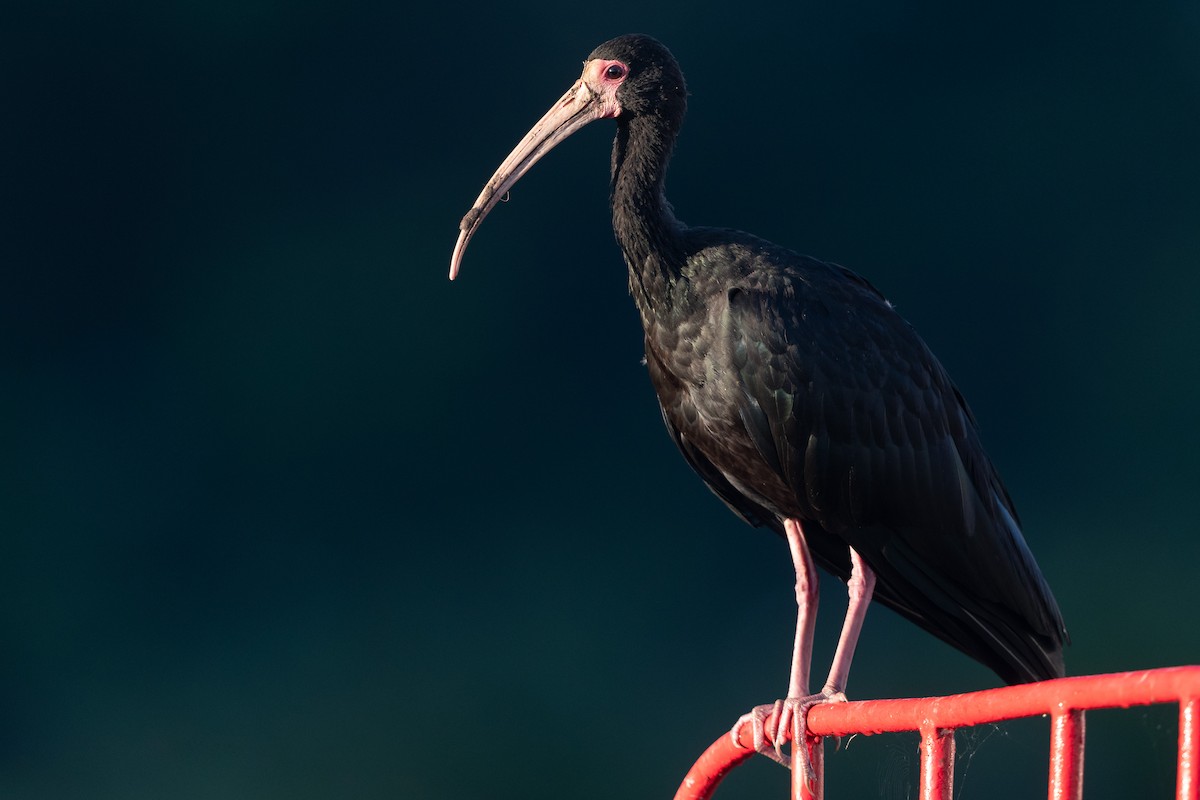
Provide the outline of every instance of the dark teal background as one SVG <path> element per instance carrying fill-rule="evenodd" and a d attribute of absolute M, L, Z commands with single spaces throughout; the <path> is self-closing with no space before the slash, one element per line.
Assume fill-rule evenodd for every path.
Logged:
<path fill-rule="evenodd" d="M 928 339 L 968 397 L 1070 626 L 1072 675 L 1200 662 L 1196 593 L 1200 362 L 1200 7 L 1193 1 L 1093 4 L 906 2 L 659 4 L 443 3 L 414 12 L 395 2 L 8 3 L 0 19 L 0 794 L 7 798 L 668 798 L 696 756 L 743 711 L 784 691 L 795 610 L 785 545 L 740 523 L 692 476 L 665 434 L 642 366 L 639 327 L 606 213 L 610 124 L 593 125 L 541 162 L 480 229 L 456 284 L 445 278 L 458 221 L 509 148 L 570 84 L 595 44 L 631 30 L 657 35 L 680 58 L 693 96 L 668 187 L 681 219 L 743 228 L 868 275 Z M 994 676 L 881 608 L 870 612 L 849 688 L 852 698 L 909 696 L 993 687 Z M 1092 714 L 1088 798 L 1171 795 L 1175 709 Z M 1044 795 L 1047 724 L 1036 720 L 960 733 L 959 796 L 977 798 Z M 829 758 L 829 797 L 909 797 L 916 767 L 916 736 L 857 737 Z M 737 772 L 720 796 L 785 796 L 786 773 L 763 760 Z M 823 676 L 845 605 L 842 585 L 825 581 L 815 671 Z"/>

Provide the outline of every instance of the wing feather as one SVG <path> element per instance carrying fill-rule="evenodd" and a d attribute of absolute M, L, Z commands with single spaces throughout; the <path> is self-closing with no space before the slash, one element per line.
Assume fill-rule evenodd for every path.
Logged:
<path fill-rule="evenodd" d="M 1010 682 L 1048 678 L 1062 673 L 1061 648 L 1065 633 L 1059 610 L 1024 540 L 1009 496 L 982 448 L 974 418 L 942 367 L 920 338 L 871 285 L 846 269 L 805 259 L 803 275 L 791 275 L 794 302 L 780 303 L 779 271 L 768 281 L 751 281 L 728 293 L 726 328 L 738 381 L 740 419 L 762 459 L 793 489 L 796 514 L 858 551 L 878 574 L 880 600 L 991 667 Z"/>

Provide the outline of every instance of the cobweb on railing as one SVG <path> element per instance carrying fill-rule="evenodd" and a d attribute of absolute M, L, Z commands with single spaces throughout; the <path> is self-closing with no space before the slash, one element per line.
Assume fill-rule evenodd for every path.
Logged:
<path fill-rule="evenodd" d="M 913 800 L 916 775 L 919 766 L 918 751 L 918 738 L 914 735 L 888 737 L 882 742 L 883 756 L 876 761 L 876 769 L 875 796 L 883 800 Z M 865 750 L 865 745 L 876 744 L 865 737 L 855 735 L 847 739 L 839 750 L 845 751 L 845 755 L 849 756 L 851 747 L 857 738 L 858 750 Z M 832 752 L 827 760 L 827 770 L 831 761 L 842 753 Z"/>
<path fill-rule="evenodd" d="M 956 764 L 956 783 L 955 794 L 956 798 L 970 797 L 964 794 L 968 789 L 972 763 L 975 757 L 994 736 L 1007 737 L 1007 733 L 1000 723 L 987 723 L 960 730 L 958 734 L 958 744 Z"/>

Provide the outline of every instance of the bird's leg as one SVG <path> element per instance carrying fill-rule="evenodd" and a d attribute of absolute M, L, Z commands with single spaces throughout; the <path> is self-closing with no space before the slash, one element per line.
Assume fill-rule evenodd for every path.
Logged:
<path fill-rule="evenodd" d="M 792 759 L 783 755 L 780 734 L 791 726 L 792 753 L 799 753 L 807 784 L 813 784 L 815 777 L 806 746 L 808 709 L 821 702 L 846 700 L 844 692 L 852 659 L 876 582 L 875 574 L 855 550 L 850 549 L 851 573 L 848 583 L 848 608 L 830 671 L 822 691 L 816 694 L 807 694 L 818 594 L 817 576 L 798 520 L 785 520 L 785 530 L 797 576 L 796 589 L 798 608 L 797 629 L 787 698 L 770 705 L 758 706 L 738 720 L 731 733 L 735 742 L 742 725 L 752 724 L 755 750 L 788 767 Z M 767 747 L 765 743 L 768 734 L 775 747 Z M 771 726 L 767 732 L 768 718 Z"/>
<path fill-rule="evenodd" d="M 808 696 L 809 677 L 819 590 L 819 581 L 799 520 L 788 519 L 784 521 L 785 534 L 791 554 L 796 576 L 797 621 L 787 698 L 771 704 L 758 706 L 738 719 L 730 733 L 735 744 L 742 725 L 751 724 L 755 750 L 788 767 L 789 759 L 783 754 L 780 732 L 788 730 L 787 726 L 802 702 L 810 699 L 814 702 L 824 699 L 824 695 Z M 766 746 L 768 718 L 771 720 L 770 740 L 775 744 L 773 748 Z M 804 747 L 802 738 L 794 741 L 793 747 Z"/>
<path fill-rule="evenodd" d="M 807 729 L 807 714 L 811 707 L 824 701 L 846 702 L 844 693 L 853 656 L 875 585 L 876 579 L 875 574 L 858 553 L 850 548 L 851 574 L 847 582 L 848 592 L 848 606 L 835 654 L 825 685 L 819 693 L 805 697 L 790 698 L 783 702 L 783 713 L 791 707 L 792 743 L 792 754 L 800 752 L 806 783 L 810 786 L 814 785 L 816 776 L 809 757 L 806 745 Z"/>
<path fill-rule="evenodd" d="M 848 608 L 834 658 L 822 694 L 831 699 L 845 700 L 844 691 L 855 649 L 876 582 L 876 577 L 873 571 L 852 547 L 850 553 L 852 569 L 848 584 Z"/>

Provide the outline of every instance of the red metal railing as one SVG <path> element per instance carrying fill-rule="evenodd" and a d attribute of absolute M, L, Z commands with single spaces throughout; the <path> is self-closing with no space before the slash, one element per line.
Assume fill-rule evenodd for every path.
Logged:
<path fill-rule="evenodd" d="M 1051 721 L 1051 750 L 1049 770 L 1049 800 L 1082 800 L 1085 710 L 1167 703 L 1180 704 L 1176 788 L 1176 800 L 1200 800 L 1200 665 L 1104 675 L 1076 677 L 944 697 L 850 702 L 814 706 L 808 714 L 809 739 L 807 743 L 816 775 L 815 786 L 804 785 L 802 768 L 793 768 L 792 789 L 793 800 L 823 800 L 823 748 L 820 737 L 912 731 L 920 732 L 920 800 L 951 800 L 954 780 L 954 732 L 957 728 L 1049 714 Z M 685 778 L 674 800 L 708 800 L 727 772 L 754 755 L 749 727 L 745 725 L 736 746 L 726 733 L 704 752 Z"/>

